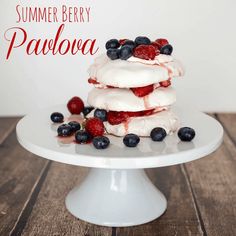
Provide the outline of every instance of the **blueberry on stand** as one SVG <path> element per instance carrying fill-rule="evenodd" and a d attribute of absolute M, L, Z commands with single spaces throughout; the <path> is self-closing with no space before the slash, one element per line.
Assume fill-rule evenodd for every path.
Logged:
<path fill-rule="evenodd" d="M 95 107 L 90 106 L 85 106 L 83 110 L 82 111 L 82 112 L 85 118 L 94 108 Z"/>
<path fill-rule="evenodd" d="M 66 124 L 63 124 L 59 126 L 57 130 L 58 136 L 64 137 L 68 137 L 68 136 L 72 135 L 73 131 L 70 125 Z"/>
<path fill-rule="evenodd" d="M 189 142 L 190 141 L 195 137 L 195 133 L 194 129 L 193 129 L 189 127 L 183 127 L 179 129 L 178 133 L 178 137 L 179 137 L 181 141 L 185 141 Z"/>
<path fill-rule="evenodd" d="M 134 134 L 127 134 L 123 139 L 123 143 L 128 147 L 136 147 L 140 141 L 140 139 L 138 135 Z"/>
<path fill-rule="evenodd" d="M 104 109 L 99 109 L 97 108 L 94 112 L 94 117 L 96 117 L 102 120 L 103 121 L 107 121 L 107 111 Z"/>
<path fill-rule="evenodd" d="M 118 49 L 108 49 L 107 52 L 107 56 L 112 60 L 120 59 L 119 58 L 120 50 Z"/>
<path fill-rule="evenodd" d="M 151 40 L 148 38 L 144 36 L 138 36 L 140 37 L 136 37 L 135 42 L 135 43 L 137 46 L 140 45 L 147 45 L 151 44 Z"/>
<path fill-rule="evenodd" d="M 75 138 L 76 142 L 81 144 L 85 144 L 89 142 L 90 142 L 91 138 L 91 136 L 87 131 L 83 130 L 78 130 L 75 134 Z"/>
<path fill-rule="evenodd" d="M 160 52 L 161 54 L 170 55 L 171 55 L 173 51 L 173 47 L 169 44 L 164 45 L 162 48 L 161 46 Z"/>
<path fill-rule="evenodd" d="M 154 141 L 159 141 L 157 142 L 163 141 L 167 134 L 165 130 L 166 129 L 164 129 L 160 127 L 157 127 L 153 129 L 152 130 L 150 134 L 151 139 Z"/>
<path fill-rule="evenodd" d="M 56 123 L 62 123 L 64 119 L 64 117 L 62 113 L 57 112 L 53 112 L 50 117 L 53 122 Z"/>
<path fill-rule="evenodd" d="M 109 39 L 111 40 L 107 41 L 105 46 L 107 50 L 110 49 L 116 49 L 120 47 L 120 44 L 118 40 L 116 39 Z"/>
<path fill-rule="evenodd" d="M 133 50 L 130 46 L 124 45 L 126 46 L 122 46 L 120 50 L 120 59 L 125 60 L 126 60 L 132 56 Z"/>
<path fill-rule="evenodd" d="M 75 132 L 79 130 L 80 130 L 81 126 L 80 123 L 79 123 L 75 121 L 72 121 L 67 124 L 70 125 L 72 129 L 73 132 Z"/>
<path fill-rule="evenodd" d="M 110 142 L 109 138 L 105 136 L 96 136 L 98 137 L 94 137 L 92 142 L 93 142 L 94 147 L 97 149 L 105 149 L 109 146 Z"/>

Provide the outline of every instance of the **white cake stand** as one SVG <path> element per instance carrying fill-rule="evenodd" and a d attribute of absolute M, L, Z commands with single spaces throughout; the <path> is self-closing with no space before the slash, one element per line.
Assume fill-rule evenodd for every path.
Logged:
<path fill-rule="evenodd" d="M 145 173 L 144 169 L 148 168 L 168 166 L 188 162 L 205 156 L 216 150 L 222 142 L 223 132 L 223 128 L 216 120 L 205 114 L 187 109 L 179 108 L 175 108 L 176 112 L 179 116 L 182 122 L 182 126 L 189 126 L 194 128 L 196 132 L 196 138 L 191 142 L 181 142 L 176 134 L 167 137 L 164 142 L 154 142 L 149 138 L 141 138 L 141 141 L 137 148 L 128 148 L 124 146 L 121 138 L 110 136 L 111 144 L 109 148 L 105 150 L 96 150 L 91 144 L 85 145 L 73 144 L 61 144 L 56 137 L 56 132 L 57 126 L 52 124 L 50 120 L 50 114 L 56 110 L 69 115 L 64 106 L 57 106 L 38 111 L 33 114 L 25 116 L 18 124 L 16 129 L 19 142 L 24 148 L 37 155 L 52 160 L 73 165 L 91 167 L 90 172 L 80 186 L 74 188 L 66 197 L 66 207 L 74 216 L 88 222 L 93 223 L 98 225 L 119 227 L 130 226 L 141 224 L 151 221 L 163 214 L 167 206 L 167 201 L 163 194 L 155 187 Z"/>

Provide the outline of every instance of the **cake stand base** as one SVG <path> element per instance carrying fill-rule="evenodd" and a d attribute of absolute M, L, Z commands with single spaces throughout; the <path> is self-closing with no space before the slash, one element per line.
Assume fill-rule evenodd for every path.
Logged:
<path fill-rule="evenodd" d="M 163 214 L 167 206 L 167 202 L 164 196 L 152 183 L 143 169 L 110 169 L 92 168 L 87 176 L 80 186 L 74 188 L 66 197 L 66 206 L 72 215 L 82 220 L 95 224 L 104 226 L 117 227 L 133 226 L 149 222 L 157 218 Z"/>

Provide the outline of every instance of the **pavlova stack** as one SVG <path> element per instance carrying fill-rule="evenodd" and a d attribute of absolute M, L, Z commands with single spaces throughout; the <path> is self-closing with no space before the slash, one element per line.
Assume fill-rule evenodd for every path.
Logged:
<path fill-rule="evenodd" d="M 130 40 L 121 40 L 111 39 L 106 44 L 107 54 L 98 57 L 88 70 L 90 75 L 89 82 L 95 86 L 88 96 L 88 103 L 95 108 L 88 116 L 97 116 L 103 119 L 107 133 L 119 136 L 125 136 L 126 134 L 133 133 L 140 136 L 150 136 L 151 131 L 156 127 L 161 127 L 169 134 L 175 131 L 179 128 L 179 122 L 178 118 L 171 110 L 171 106 L 176 100 L 175 90 L 171 86 L 171 79 L 175 77 L 181 76 L 185 73 L 180 63 L 171 56 L 173 49 L 166 39 L 159 39 L 152 41 L 146 37 L 137 37 L 134 41 Z"/>

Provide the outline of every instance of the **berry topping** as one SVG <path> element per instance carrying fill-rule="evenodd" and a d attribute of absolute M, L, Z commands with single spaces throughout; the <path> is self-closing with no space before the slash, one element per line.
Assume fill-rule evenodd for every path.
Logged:
<path fill-rule="evenodd" d="M 126 46 L 128 46 L 132 48 L 132 49 L 136 47 L 136 45 L 134 41 L 130 40 L 126 40 L 123 45 Z"/>
<path fill-rule="evenodd" d="M 119 58 L 120 50 L 118 49 L 108 49 L 107 52 L 107 56 L 112 60 L 120 59 Z"/>
<path fill-rule="evenodd" d="M 193 129 L 189 127 L 183 127 L 179 129 L 178 133 L 178 137 L 179 137 L 181 141 L 190 141 L 195 137 L 195 133 L 194 129 Z"/>
<path fill-rule="evenodd" d="M 140 37 L 136 37 L 135 42 L 137 46 L 140 45 L 149 45 L 151 43 L 150 39 L 144 36 L 138 36 Z"/>
<path fill-rule="evenodd" d="M 149 85 L 144 87 L 131 88 L 132 92 L 137 96 L 139 97 L 143 97 L 151 93 L 152 91 L 153 93 L 154 87 L 153 85 Z"/>
<path fill-rule="evenodd" d="M 149 60 L 151 59 L 152 61 L 155 57 L 156 55 L 156 50 L 154 46 L 150 45 L 141 45 L 137 46 L 134 50 L 133 56 L 134 54 L 134 56 L 142 59 Z"/>
<path fill-rule="evenodd" d="M 170 55 L 171 55 L 172 51 L 173 51 L 173 47 L 169 44 L 164 45 L 162 48 L 161 46 L 160 52 L 161 54 Z"/>
<path fill-rule="evenodd" d="M 105 149 L 109 146 L 110 142 L 109 138 L 104 136 L 98 136 L 92 139 L 94 140 L 92 141 L 95 148 L 98 149 Z"/>
<path fill-rule="evenodd" d="M 120 59 L 125 60 L 126 60 L 132 56 L 133 49 L 131 49 L 133 48 L 127 45 L 125 45 L 121 47 L 120 52 Z"/>
<path fill-rule="evenodd" d="M 83 110 L 82 111 L 82 112 L 85 118 L 94 108 L 95 107 L 90 106 L 85 106 Z"/>
<path fill-rule="evenodd" d="M 160 48 L 168 44 L 169 44 L 168 40 L 163 38 L 161 38 L 154 41 L 161 46 L 160 47 Z"/>
<path fill-rule="evenodd" d="M 52 122 L 57 123 L 62 123 L 64 119 L 64 117 L 62 113 L 57 112 L 53 112 L 50 117 L 52 121 Z"/>
<path fill-rule="evenodd" d="M 85 130 L 89 133 L 90 133 L 90 135 L 94 137 L 99 136 L 103 136 L 103 135 L 105 131 L 104 125 L 102 121 L 98 118 L 89 118 L 86 122 L 85 126 Z"/>
<path fill-rule="evenodd" d="M 80 130 L 75 133 L 75 138 L 76 142 L 81 144 L 81 143 L 85 144 L 90 142 L 91 140 L 91 136 L 87 131 L 83 130 Z"/>
<path fill-rule="evenodd" d="M 128 147 L 136 147 L 140 141 L 140 139 L 138 135 L 134 134 L 127 134 L 123 139 L 123 143 Z"/>
<path fill-rule="evenodd" d="M 120 39 L 119 42 L 121 46 L 124 45 L 125 41 L 127 41 L 127 39 Z"/>
<path fill-rule="evenodd" d="M 151 139 L 154 141 L 163 141 L 167 134 L 165 130 L 166 129 L 164 129 L 160 127 L 157 127 L 153 129 L 152 130 L 150 134 Z"/>
<path fill-rule="evenodd" d="M 94 117 L 98 118 L 103 121 L 107 121 L 107 111 L 104 109 L 96 109 L 94 112 Z"/>
<path fill-rule="evenodd" d="M 120 47 L 120 44 L 118 40 L 116 39 L 111 39 L 105 43 L 107 44 L 105 45 L 106 49 L 116 49 Z"/>
<path fill-rule="evenodd" d="M 169 80 L 163 81 L 159 83 L 161 87 L 167 87 L 171 85 L 171 83 L 170 79 L 167 79 Z"/>
<path fill-rule="evenodd" d="M 80 123 L 79 123 L 76 121 L 72 121 L 67 124 L 70 125 L 72 129 L 73 132 L 75 132 L 79 130 L 80 130 L 81 126 Z"/>
<path fill-rule="evenodd" d="M 156 42 L 152 42 L 151 45 L 155 47 L 156 53 L 156 55 L 159 55 L 160 53 L 160 48 L 161 48 L 160 44 L 159 44 Z"/>
<path fill-rule="evenodd" d="M 58 136 L 66 137 L 72 135 L 73 131 L 71 126 L 67 124 L 63 124 L 59 126 L 57 130 Z"/>
<path fill-rule="evenodd" d="M 68 110 L 72 113 L 70 114 L 80 114 L 84 108 L 84 104 L 81 98 L 77 97 L 72 97 L 74 98 L 71 98 L 67 104 L 67 106 Z"/>
<path fill-rule="evenodd" d="M 98 84 L 100 83 L 95 80 L 97 79 L 89 78 L 88 81 L 88 83 L 93 84 Z"/>

